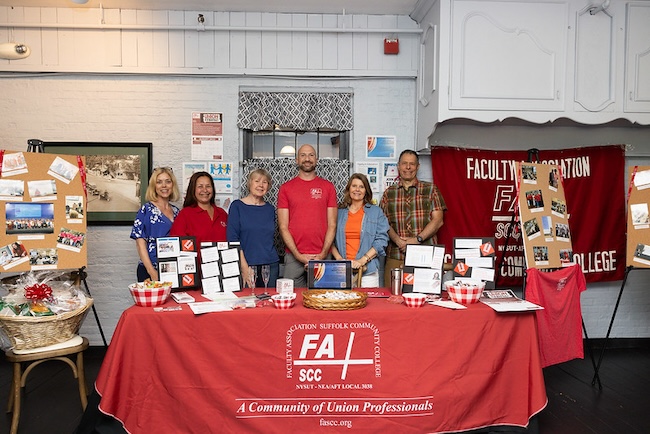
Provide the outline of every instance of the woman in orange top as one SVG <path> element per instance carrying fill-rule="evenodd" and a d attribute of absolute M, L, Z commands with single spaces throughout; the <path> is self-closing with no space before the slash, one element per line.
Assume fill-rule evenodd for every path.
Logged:
<path fill-rule="evenodd" d="M 335 243 L 332 249 L 332 254 L 335 259 L 347 259 L 352 261 L 352 268 L 356 270 L 362 267 L 367 267 L 362 277 L 361 287 L 379 287 L 379 263 L 377 256 L 385 256 L 385 249 L 388 243 L 388 235 L 389 225 L 386 217 L 380 208 L 372 204 L 372 192 L 366 176 L 355 172 L 351 177 L 346 187 L 343 202 L 339 205 Z"/>

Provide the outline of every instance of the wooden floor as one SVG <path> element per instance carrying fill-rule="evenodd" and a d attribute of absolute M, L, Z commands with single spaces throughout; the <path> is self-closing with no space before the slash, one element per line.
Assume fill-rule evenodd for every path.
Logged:
<path fill-rule="evenodd" d="M 540 434 L 576 434 L 595 433 L 600 434 L 619 433 L 623 434 L 650 433 L 650 346 L 644 342 L 636 348 L 608 348 L 603 359 L 600 372 L 603 389 L 591 385 L 593 374 L 591 359 L 577 360 L 546 368 L 544 372 L 549 403 L 532 424 L 530 431 L 537 427 Z M 24 395 L 19 428 L 19 434 L 73 434 L 83 416 L 75 380 L 69 367 L 62 362 L 50 362 L 40 365 L 30 374 Z M 0 416 L 0 434 L 10 432 L 11 414 L 5 413 L 11 378 L 11 365 L 5 360 L 0 360 L 0 403 L 4 416 Z M 104 354 L 104 347 L 90 347 L 85 354 L 86 379 L 91 388 L 97 374 Z"/>

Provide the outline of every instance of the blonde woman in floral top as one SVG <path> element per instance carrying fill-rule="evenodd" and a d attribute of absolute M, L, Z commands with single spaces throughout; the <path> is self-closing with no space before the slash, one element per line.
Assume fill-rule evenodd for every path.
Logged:
<path fill-rule="evenodd" d="M 180 199 L 180 193 L 176 179 L 171 168 L 161 167 L 154 170 L 150 178 L 145 197 L 147 201 L 137 213 L 130 237 L 136 241 L 136 246 L 140 260 L 137 267 L 137 278 L 139 283 L 149 278 L 153 280 L 158 280 L 156 238 L 168 236 L 173 222 L 180 209 L 171 203 Z"/>

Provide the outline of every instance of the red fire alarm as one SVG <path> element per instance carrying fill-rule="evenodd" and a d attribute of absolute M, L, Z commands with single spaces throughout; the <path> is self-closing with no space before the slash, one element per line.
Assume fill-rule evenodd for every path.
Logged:
<path fill-rule="evenodd" d="M 384 54 L 398 54 L 399 52 L 399 40 L 396 38 L 385 38 L 384 41 Z"/>

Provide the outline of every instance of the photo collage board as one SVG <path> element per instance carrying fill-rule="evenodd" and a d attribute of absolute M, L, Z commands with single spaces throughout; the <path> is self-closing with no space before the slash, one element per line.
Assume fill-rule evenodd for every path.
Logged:
<path fill-rule="evenodd" d="M 650 197 L 650 166 L 634 166 L 629 168 L 629 189 L 627 227 L 627 255 L 626 266 L 631 267 L 646 268 L 650 268 L 650 215 L 649 211 Z"/>
<path fill-rule="evenodd" d="M 454 247 L 452 259 L 452 268 L 454 280 L 467 280 L 482 281 L 486 283 L 485 289 L 495 289 L 495 264 L 496 254 L 494 237 L 479 238 L 477 237 L 470 238 L 454 238 Z"/>
<path fill-rule="evenodd" d="M 445 249 L 445 245 L 420 245 L 410 244 L 406 246 L 405 261 L 403 269 L 402 284 L 402 292 L 406 293 L 413 292 L 433 294 L 441 294 L 442 290 L 442 283 Z"/>
<path fill-rule="evenodd" d="M 548 269 L 560 268 L 573 265 L 573 254 L 567 206 L 560 168 L 556 165 L 522 162 L 518 166 L 518 193 L 519 212 L 526 263 L 527 268 Z"/>
<path fill-rule="evenodd" d="M 0 153 L 1 166 L 0 183 L 0 218 L 4 233 L 0 247 L 0 272 L 18 272 L 44 270 L 81 268 L 87 266 L 87 255 L 86 230 L 87 226 L 86 209 L 87 204 L 83 183 L 85 172 L 83 157 L 42 153 L 2 151 Z"/>

